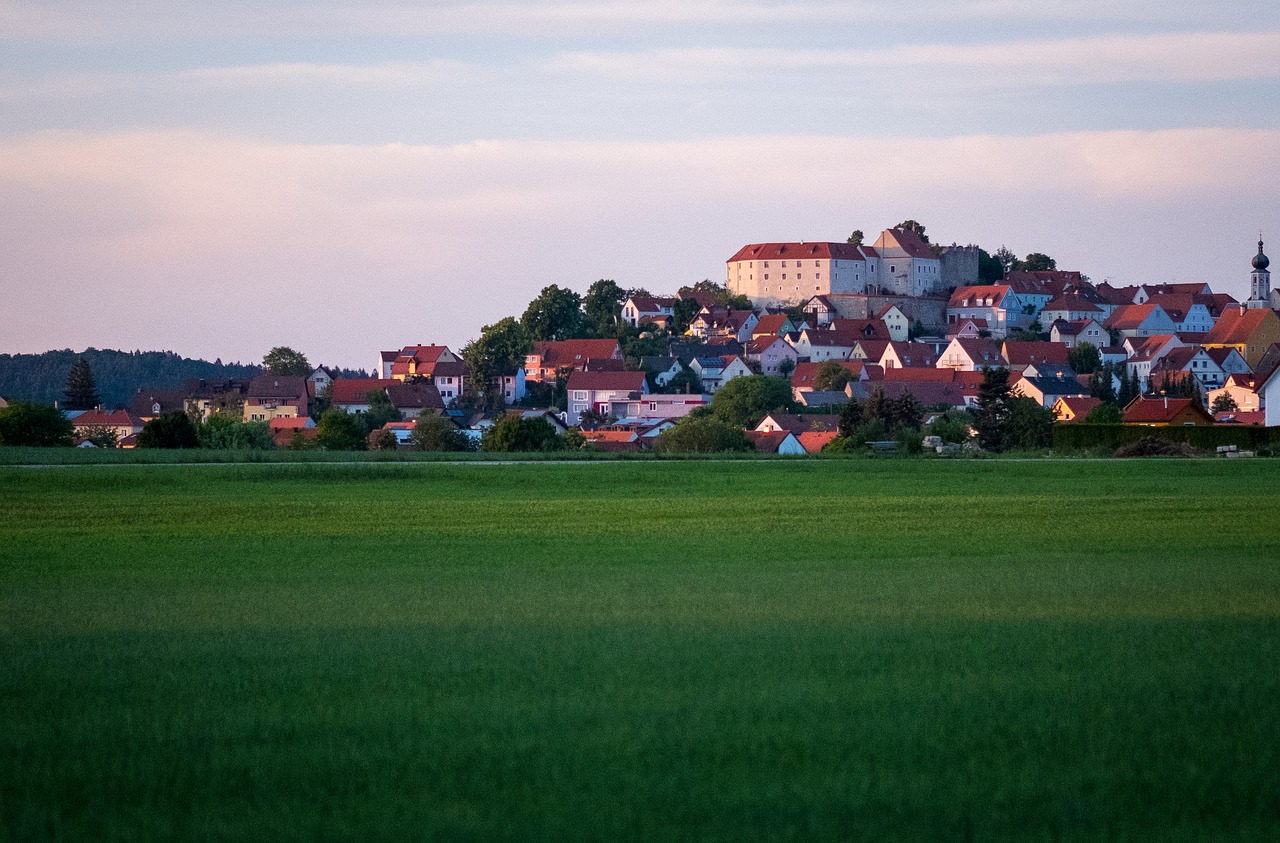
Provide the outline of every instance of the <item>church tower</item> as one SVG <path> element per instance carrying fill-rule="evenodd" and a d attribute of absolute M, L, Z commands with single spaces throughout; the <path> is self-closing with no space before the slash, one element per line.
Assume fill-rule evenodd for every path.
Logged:
<path fill-rule="evenodd" d="M 1269 259 L 1263 252 L 1263 242 L 1260 238 L 1258 245 L 1258 252 L 1252 261 L 1253 271 L 1251 275 L 1251 294 L 1245 304 L 1248 309 L 1271 308 L 1271 293 L 1268 267 Z"/>

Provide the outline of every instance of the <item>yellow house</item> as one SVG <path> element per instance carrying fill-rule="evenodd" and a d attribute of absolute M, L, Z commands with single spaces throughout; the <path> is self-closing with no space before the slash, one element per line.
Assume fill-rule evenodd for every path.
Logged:
<path fill-rule="evenodd" d="M 1217 348 L 1235 348 L 1251 367 L 1255 368 L 1269 347 L 1275 343 L 1280 343 L 1280 318 L 1269 308 L 1248 309 L 1242 306 L 1226 308 L 1218 318 L 1212 330 L 1206 335 L 1202 344 L 1206 349 Z"/>

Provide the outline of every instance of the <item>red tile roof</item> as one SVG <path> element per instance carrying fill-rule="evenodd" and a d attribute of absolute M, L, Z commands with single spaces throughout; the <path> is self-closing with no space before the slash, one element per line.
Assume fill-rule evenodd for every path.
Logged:
<path fill-rule="evenodd" d="M 764 432 L 749 430 L 743 433 L 759 453 L 776 453 L 787 437 L 791 435 L 788 431 L 781 430 L 772 432 Z"/>
<path fill-rule="evenodd" d="M 1250 337 L 1269 319 L 1277 319 L 1275 312 L 1267 308 L 1249 309 L 1243 310 L 1239 307 L 1226 309 L 1217 320 L 1213 328 L 1204 339 L 1205 344 L 1232 345 L 1243 345 L 1248 343 Z"/>
<path fill-rule="evenodd" d="M 570 391 L 577 390 L 600 391 L 616 391 L 639 392 L 645 387 L 645 372 L 611 371 L 581 372 L 575 371 L 570 375 L 566 388 Z"/>
<path fill-rule="evenodd" d="M 785 242 L 751 244 L 745 246 L 728 259 L 727 263 L 741 261 L 795 259 L 812 259 L 865 260 L 863 248 L 849 244 L 825 242 L 819 243 L 795 242 Z"/>
<path fill-rule="evenodd" d="M 828 443 L 838 436 L 838 431 L 805 431 L 795 436 L 806 452 L 812 454 L 820 452 Z"/>
<path fill-rule="evenodd" d="M 400 382 L 394 379 L 366 378 L 340 378 L 332 380 L 331 389 L 331 401 L 333 405 L 354 405 L 367 403 L 367 394 L 372 391 L 385 390 L 390 386 Z"/>
<path fill-rule="evenodd" d="M 1150 423 L 1169 422 L 1185 410 L 1194 406 L 1193 415 L 1197 409 L 1207 422 L 1211 422 L 1212 418 L 1189 398 L 1156 398 L 1138 397 L 1125 408 L 1122 415 L 1123 423 Z"/>
<path fill-rule="evenodd" d="M 605 359 L 621 356 L 619 342 L 615 339 L 575 339 L 559 341 L 540 341 L 534 343 L 532 355 L 540 358 L 542 366 L 547 368 L 583 365 L 590 359 Z"/>
<path fill-rule="evenodd" d="M 1015 341 L 1005 340 L 1002 350 L 1002 356 L 1010 365 L 1023 367 L 1035 364 L 1044 364 L 1069 366 L 1069 351 L 1063 343 L 1039 341 Z"/>

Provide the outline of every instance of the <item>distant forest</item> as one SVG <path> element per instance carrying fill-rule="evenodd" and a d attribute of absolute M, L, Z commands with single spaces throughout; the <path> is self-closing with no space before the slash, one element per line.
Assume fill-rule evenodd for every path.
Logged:
<path fill-rule="evenodd" d="M 68 350 L 50 351 L 40 354 L 0 354 L 0 396 L 8 400 L 24 400 L 50 404 L 64 401 L 68 373 L 76 359 L 84 357 L 92 369 L 103 406 L 109 409 L 128 406 L 132 395 L 139 389 L 181 388 L 187 378 L 219 379 L 252 377 L 262 371 L 258 365 L 232 364 L 185 358 L 168 351 L 125 351 L 89 348 L 80 353 Z"/>

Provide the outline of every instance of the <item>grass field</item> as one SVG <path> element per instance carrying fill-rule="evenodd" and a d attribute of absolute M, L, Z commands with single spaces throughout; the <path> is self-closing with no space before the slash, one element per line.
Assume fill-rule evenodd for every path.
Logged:
<path fill-rule="evenodd" d="M 1278 839 L 1280 823 L 1280 486 L 1274 460 L 1161 462 L 897 461 L 446 465 L 412 464 L 0 468 L 0 839 L 1088 839 Z"/>

